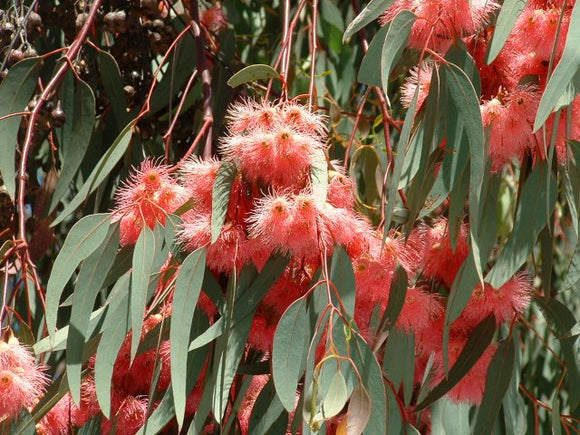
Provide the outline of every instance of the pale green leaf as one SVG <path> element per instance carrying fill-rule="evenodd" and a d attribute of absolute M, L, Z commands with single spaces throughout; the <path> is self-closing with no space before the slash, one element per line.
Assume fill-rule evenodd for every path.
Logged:
<path fill-rule="evenodd" d="M 179 379 L 187 370 L 187 358 L 191 327 L 196 306 L 201 290 L 205 268 L 206 253 L 204 248 L 193 252 L 186 257 L 182 264 L 176 279 L 171 320 L 170 338 L 171 352 L 171 373 L 172 379 Z M 178 423 L 180 427 L 183 423 L 187 396 L 186 385 L 182 382 L 174 382 L 173 387 L 173 395 Z"/>
<path fill-rule="evenodd" d="M 48 333 L 52 336 L 56 329 L 58 308 L 64 288 L 80 262 L 89 256 L 100 246 L 108 231 L 111 217 L 110 214 L 98 214 L 84 217 L 72 227 L 55 261 L 47 284 L 46 303 L 46 321 Z"/>
<path fill-rule="evenodd" d="M 131 141 L 133 129 L 135 121 L 132 121 L 124 128 L 96 165 L 91 173 L 77 194 L 52 223 L 51 226 L 56 226 L 78 208 L 92 192 L 100 186 L 124 155 Z"/>
<path fill-rule="evenodd" d="M 260 80 L 276 78 L 276 79 L 281 78 L 279 74 L 275 69 L 268 65 L 262 64 L 254 64 L 246 67 L 234 74 L 227 82 L 230 87 L 234 88 L 243 84 Z"/>
<path fill-rule="evenodd" d="M 346 42 L 350 37 L 380 16 L 395 0 L 371 0 L 347 27 L 343 37 L 343 42 Z"/>
<path fill-rule="evenodd" d="M 294 409 L 297 384 L 302 374 L 302 360 L 305 358 L 307 350 L 305 346 L 308 333 L 308 321 L 306 309 L 306 303 L 304 299 L 299 299 L 289 306 L 280 319 L 274 335 L 272 358 L 272 371 L 274 383 L 278 397 L 285 408 L 290 412 Z"/>
<path fill-rule="evenodd" d="M 540 102 L 533 128 L 535 132 L 544 124 L 551 113 L 559 102 L 561 97 L 568 89 L 569 85 L 575 77 L 580 69 L 580 3 L 575 3 L 571 13 L 564 51 L 561 58 L 549 79 Z"/>
<path fill-rule="evenodd" d="M 10 114 L 24 111 L 36 87 L 41 64 L 40 58 L 34 57 L 20 61 L 8 70 L 8 74 L 2 81 L 0 88 L 0 118 Z M 0 171 L 4 185 L 9 196 L 13 199 L 15 198 L 16 156 L 18 131 L 22 120 L 22 116 L 13 116 L 0 121 L 0 157 Z"/>

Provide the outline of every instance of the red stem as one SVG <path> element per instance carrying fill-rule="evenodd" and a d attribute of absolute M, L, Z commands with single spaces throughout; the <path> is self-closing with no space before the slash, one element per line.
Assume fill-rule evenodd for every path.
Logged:
<path fill-rule="evenodd" d="M 210 72 L 207 66 L 207 61 L 205 53 L 204 36 L 201 30 L 199 12 L 198 0 L 190 0 L 191 26 L 196 44 L 197 51 L 198 69 L 201 75 L 203 87 L 204 109 L 204 125 L 207 125 L 207 132 L 203 155 L 205 159 L 209 159 L 212 154 L 212 132 L 213 118 L 212 105 L 211 82 L 211 77 Z"/>

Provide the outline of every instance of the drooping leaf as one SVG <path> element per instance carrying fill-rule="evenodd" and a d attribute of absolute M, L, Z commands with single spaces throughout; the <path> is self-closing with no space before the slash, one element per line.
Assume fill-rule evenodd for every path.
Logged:
<path fill-rule="evenodd" d="M 63 160 L 58 180 L 54 190 L 49 208 L 49 214 L 54 210 L 67 190 L 82 162 L 90 143 L 95 121 L 95 97 L 89 85 L 81 80 L 75 80 L 72 76 L 69 80 L 65 80 L 61 93 L 67 96 L 61 99 L 66 117 L 66 121 L 62 130 L 61 156 Z"/>
<path fill-rule="evenodd" d="M 515 343 L 511 335 L 507 339 L 500 343 L 490 363 L 486 378 L 485 389 L 481 405 L 479 407 L 477 418 L 474 430 L 474 435 L 492 434 L 494 423 L 500 410 L 503 399 L 508 389 L 513 373 L 515 361 Z"/>
<path fill-rule="evenodd" d="M 94 370 L 94 376 L 97 399 L 102 412 L 109 419 L 111 415 L 111 388 L 114 364 L 120 349 L 130 328 L 129 288 L 130 278 L 127 273 L 118 282 L 113 292 L 118 291 L 119 295 L 118 297 L 119 301 L 116 307 L 108 312 L 106 317 L 106 321 L 96 355 Z"/>
<path fill-rule="evenodd" d="M 395 0 L 371 0 L 347 27 L 343 37 L 343 42 L 345 42 L 353 35 L 371 22 L 379 17 Z"/>
<path fill-rule="evenodd" d="M 486 281 L 490 283 L 496 289 L 500 287 L 512 277 L 526 260 L 536 242 L 540 233 L 547 223 L 555 204 L 556 198 L 556 183 L 553 177 L 547 173 L 548 169 L 546 164 L 537 164 L 528 178 L 523 188 L 517 210 L 513 230 L 495 264 L 486 277 Z M 548 183 L 546 186 L 546 177 L 548 177 Z"/>
<path fill-rule="evenodd" d="M 385 346 L 384 355 L 383 366 L 385 374 L 398 391 L 401 382 L 403 386 L 405 404 L 409 403 L 413 393 L 413 388 L 415 361 L 415 343 L 414 334 L 395 328 L 390 331 L 388 339 Z"/>
<path fill-rule="evenodd" d="M 126 125 L 114 142 L 99 161 L 79 191 L 76 195 L 51 224 L 54 227 L 60 223 L 80 206 L 91 193 L 100 186 L 102 182 L 106 179 L 125 153 L 131 141 L 135 120 Z"/>
<path fill-rule="evenodd" d="M 159 249 L 158 242 L 155 238 L 153 231 L 146 225 L 144 225 L 138 238 L 133 252 L 132 263 L 133 272 L 131 276 L 130 296 L 132 337 L 131 344 L 131 361 L 134 359 L 141 336 L 141 331 L 143 323 L 143 318 L 148 296 L 149 279 L 152 271 L 151 268 L 153 262 L 155 251 Z"/>
<path fill-rule="evenodd" d="M 580 69 L 580 5 L 575 3 L 571 13 L 564 51 L 558 64 L 549 79 L 541 99 L 536 116 L 533 129 L 536 131 L 544 124 L 558 103 L 562 95 L 568 88 L 570 84 Z"/>
<path fill-rule="evenodd" d="M 305 357 L 307 352 L 305 345 L 308 333 L 308 321 L 305 300 L 301 298 L 291 304 L 281 317 L 275 332 L 273 344 L 272 359 L 272 373 L 277 395 L 286 410 L 290 412 L 294 409 L 297 384 L 302 374 L 302 361 Z"/>
<path fill-rule="evenodd" d="M 230 87 L 234 88 L 243 84 L 254 81 L 259 80 L 275 78 L 280 78 L 279 73 L 275 69 L 268 65 L 262 64 L 254 64 L 246 67 L 236 73 L 229 79 L 227 83 Z"/>
<path fill-rule="evenodd" d="M 191 326 L 195 310 L 201 289 L 205 268 L 206 253 L 204 248 L 193 252 L 187 256 L 182 265 L 177 276 L 174 292 L 170 334 L 171 358 L 171 371 L 172 379 L 177 379 L 187 372 L 187 358 Z M 185 384 L 181 382 L 174 382 L 173 387 L 173 395 L 178 423 L 180 427 L 183 423 L 187 396 Z"/>
<path fill-rule="evenodd" d="M 215 243 L 219 237 L 226 217 L 231 187 L 237 174 L 237 169 L 235 163 L 228 161 L 221 161 L 214 183 L 212 193 L 212 206 L 211 229 L 211 237 L 212 243 Z"/>
<path fill-rule="evenodd" d="M 402 10 L 392 21 L 388 23 L 388 30 L 382 48 L 380 63 L 381 79 L 384 92 L 388 95 L 388 84 L 391 71 L 398 60 L 406 45 L 413 25 L 416 17 L 413 13 L 407 10 Z"/>
<path fill-rule="evenodd" d="M 111 54 L 103 50 L 98 50 L 97 61 L 99 66 L 100 76 L 104 89 L 111 104 L 111 109 L 113 113 L 119 129 L 130 121 L 130 115 L 127 111 L 127 102 L 123 86 L 123 79 L 117 62 Z"/>
<path fill-rule="evenodd" d="M 249 424 L 249 429 L 250 433 L 260 434 L 273 433 L 277 433 L 276 429 L 280 423 L 284 432 L 288 425 L 288 414 L 284 412 L 284 407 L 280 401 L 273 386 L 273 381 L 270 379 L 268 383 L 263 387 L 252 409 Z"/>
<path fill-rule="evenodd" d="M 352 262 L 346 251 L 343 247 L 337 245 L 334 249 L 332 257 L 330 272 L 330 279 L 336 288 L 339 297 L 349 317 L 354 319 L 355 299 L 356 295 L 355 288 L 355 277 Z"/>
<path fill-rule="evenodd" d="M 395 207 L 397 194 L 401 177 L 404 162 L 410 142 L 413 124 L 415 119 L 419 92 L 419 87 L 417 87 L 411 104 L 405 116 L 403 127 L 395 151 L 394 168 L 391 176 L 391 180 L 387 188 L 387 203 L 385 209 L 385 224 L 390 225 Z M 384 231 L 383 239 L 385 240 L 388 232 Z"/>
<path fill-rule="evenodd" d="M 381 82 L 382 78 L 381 69 L 377 67 L 381 61 L 383 47 L 385 40 L 385 38 L 389 30 L 389 25 L 383 27 L 375 34 L 368 47 L 368 49 L 361 62 L 357 77 L 358 82 L 373 86 L 381 86 Z"/>
<path fill-rule="evenodd" d="M 493 338 L 495 331 L 495 319 L 492 313 L 481 321 L 472 332 L 456 361 L 449 371 L 447 377 L 434 387 L 432 391 L 416 406 L 417 411 L 424 409 L 442 397 L 456 385 L 472 368 L 487 348 Z"/>
<path fill-rule="evenodd" d="M 469 413 L 471 406 L 467 403 L 454 403 L 444 398 L 435 403 L 431 408 L 431 419 L 433 432 L 442 435 L 461 435 L 470 433 L 469 417 Z"/>
<path fill-rule="evenodd" d="M 486 164 L 486 152 L 482 119 L 479 104 L 479 98 L 468 75 L 454 64 L 450 63 L 442 67 L 442 76 L 461 120 L 470 146 L 470 167 L 469 206 L 471 248 L 474 252 L 474 257 L 476 269 L 480 281 L 483 281 L 483 274 L 479 250 L 479 239 L 477 235 L 479 228 L 481 193 L 484 181 Z"/>
<path fill-rule="evenodd" d="M 311 169 L 311 177 L 312 191 L 315 197 L 319 198 L 323 201 L 326 201 L 328 189 L 328 162 L 323 150 L 316 150 Z"/>
<path fill-rule="evenodd" d="M 40 69 L 41 61 L 37 56 L 20 61 L 10 68 L 0 87 L 0 117 L 24 111 L 37 85 L 37 81 Z M 16 161 L 17 137 L 22 116 L 13 116 L 0 121 L 0 171 L 4 185 L 9 196 L 14 200 L 15 196 Z"/>
<path fill-rule="evenodd" d="M 569 397 L 568 401 L 572 409 L 576 408 L 580 403 L 580 361 L 578 361 L 577 345 L 578 335 L 566 336 L 575 326 L 577 322 L 574 315 L 566 305 L 554 298 L 550 298 L 549 300 L 537 298 L 536 301 L 544 316 L 558 337 L 567 337 L 560 340 L 561 351 L 564 360 L 567 366 L 566 375 L 566 379 L 568 386 Z"/>
<path fill-rule="evenodd" d="M 98 249 L 85 259 L 81 267 L 73 295 L 73 299 L 67 343 L 66 363 L 67 371 L 67 377 L 72 397 L 76 404 L 80 404 L 80 388 L 83 357 L 89 320 L 98 292 L 102 286 L 109 270 L 114 261 L 119 241 L 119 225 L 111 225 L 107 233 Z"/>
<path fill-rule="evenodd" d="M 350 399 L 347 413 L 345 417 L 346 421 L 346 431 L 347 435 L 359 435 L 363 433 L 369 421 L 371 416 L 372 402 L 367 391 L 359 384 L 352 393 Z"/>
<path fill-rule="evenodd" d="M 46 302 L 46 320 L 48 333 L 52 336 L 56 328 L 58 307 L 62 293 L 66 284 L 79 264 L 96 250 L 100 246 L 108 231 L 111 217 L 110 214 L 97 214 L 84 217 L 72 227 L 54 263 L 50 277 L 47 285 Z"/>
<path fill-rule="evenodd" d="M 527 1 L 525 0 L 505 0 L 503 3 L 498 15 L 494 31 L 486 55 L 486 64 L 491 64 L 495 59 L 503 47 L 511 32 L 516 21 L 526 5 Z"/>

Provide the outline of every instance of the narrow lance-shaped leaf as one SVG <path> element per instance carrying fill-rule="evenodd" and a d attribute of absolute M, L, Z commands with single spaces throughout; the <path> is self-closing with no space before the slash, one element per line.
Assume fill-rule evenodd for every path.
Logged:
<path fill-rule="evenodd" d="M 360 83 L 364 83 L 373 86 L 381 86 L 382 75 L 380 68 L 376 68 L 380 61 L 382 52 L 382 48 L 384 44 L 385 38 L 389 29 L 389 25 L 383 27 L 375 34 L 368 47 L 368 49 L 363 58 L 358 72 L 357 79 Z"/>
<path fill-rule="evenodd" d="M 380 62 L 381 77 L 382 85 L 385 94 L 388 94 L 388 83 L 390 74 L 394 66 L 398 60 L 406 45 L 413 25 L 416 17 L 411 11 L 403 10 L 388 24 L 389 28 L 384 40 Z"/>
<path fill-rule="evenodd" d="M 262 64 L 254 64 L 246 67 L 239 71 L 230 78 L 227 83 L 230 87 L 234 88 L 242 84 L 258 80 L 276 78 L 280 78 L 280 75 L 275 69 L 268 65 Z"/>
<path fill-rule="evenodd" d="M 131 321 L 132 329 L 131 352 L 131 361 L 135 357 L 141 336 L 141 332 L 148 291 L 150 274 L 155 252 L 158 248 L 153 231 L 146 225 L 144 225 L 135 246 L 133 254 L 132 263 L 133 272 L 131 276 L 131 288 L 130 292 L 131 298 Z"/>
<path fill-rule="evenodd" d="M 107 418 L 111 418 L 111 389 L 113 370 L 118 353 L 125 339 L 130 326 L 129 290 L 130 278 L 129 274 L 125 274 L 118 282 L 112 292 L 118 292 L 119 302 L 114 310 L 108 312 L 106 318 L 106 322 L 103 326 L 103 331 L 96 354 L 94 372 L 95 386 L 97 398 L 102 412 Z"/>
<path fill-rule="evenodd" d="M 190 332 L 195 309 L 200 293 L 204 275 L 206 254 L 205 249 L 200 249 L 188 255 L 181 266 L 176 281 L 173 302 L 170 335 L 171 357 L 171 379 L 178 379 L 187 372 L 187 358 L 190 339 Z M 186 386 L 184 382 L 173 382 L 173 396 L 178 424 L 182 427 L 187 395 Z"/>
<path fill-rule="evenodd" d="M 571 13 L 566 42 L 563 54 L 547 84 L 541 99 L 534 124 L 534 131 L 537 131 L 545 122 L 558 103 L 563 93 L 567 91 L 568 87 L 580 69 L 580 3 L 576 2 Z"/>
<path fill-rule="evenodd" d="M 52 336 L 56 328 L 58 307 L 62 293 L 66 284 L 79 264 L 83 260 L 93 253 L 102 243 L 108 231 L 110 220 L 110 214 L 98 214 L 84 217 L 72 227 L 54 263 L 47 286 L 46 301 L 46 320 L 48 333 Z"/>
<path fill-rule="evenodd" d="M 380 16 L 395 0 L 371 0 L 347 27 L 343 36 L 343 42 L 346 42 L 350 37 Z"/>
<path fill-rule="evenodd" d="M 335 246 L 332 257 L 330 273 L 330 279 L 336 288 L 340 299 L 349 317 L 354 318 L 355 301 L 356 295 L 355 289 L 356 289 L 355 277 L 352 262 L 345 249 L 340 246 Z"/>
<path fill-rule="evenodd" d="M 507 391 L 514 370 L 515 360 L 515 344 L 512 336 L 509 336 L 506 340 L 501 343 L 495 353 L 490 363 L 487 373 L 485 385 L 485 389 L 481 405 L 479 407 L 477 418 L 474 431 L 475 435 L 491 434 L 504 397 Z"/>
<path fill-rule="evenodd" d="M 311 169 L 312 191 L 315 196 L 323 201 L 326 201 L 328 189 L 328 165 L 326 157 L 323 150 L 320 149 L 316 151 L 313 161 Z"/>
<path fill-rule="evenodd" d="M 226 217 L 231 187 L 237 174 L 237 169 L 235 163 L 228 161 L 222 161 L 219 167 L 213 187 L 212 192 L 212 206 L 211 229 L 211 239 L 212 243 L 215 243 L 219 237 Z"/>
<path fill-rule="evenodd" d="M 23 60 L 10 68 L 0 87 L 0 117 L 24 111 L 37 85 L 37 80 L 40 68 L 40 58 L 35 57 Z M 9 196 L 13 199 L 15 198 L 15 179 L 16 175 L 15 168 L 16 162 L 17 136 L 21 121 L 21 116 L 13 116 L 0 121 L 0 166 L 0 171 L 3 183 Z"/>
<path fill-rule="evenodd" d="M 479 104 L 479 99 L 469 78 L 460 68 L 450 63 L 442 68 L 449 93 L 463 122 L 465 132 L 470 145 L 470 185 L 469 192 L 471 249 L 473 250 L 476 269 L 480 282 L 484 280 L 479 249 L 479 241 L 477 235 L 479 227 L 481 192 L 483 184 L 486 165 L 486 153 L 483 126 Z"/>
<path fill-rule="evenodd" d="M 355 389 L 351 395 L 347 412 L 345 417 L 346 421 L 346 431 L 347 435 L 359 435 L 363 433 L 370 419 L 372 406 L 370 397 L 365 388 L 359 384 Z"/>
<path fill-rule="evenodd" d="M 89 85 L 81 80 L 75 80 L 74 76 L 64 82 L 69 89 L 63 89 L 60 93 L 66 93 L 67 98 L 63 100 L 63 109 L 66 115 L 66 121 L 63 127 L 61 149 L 61 157 L 63 161 L 57 183 L 51 199 L 49 213 L 53 212 L 68 188 L 82 162 L 90 143 L 95 121 L 95 97 Z"/>
<path fill-rule="evenodd" d="M 77 194 L 52 223 L 53 227 L 60 223 L 80 206 L 91 193 L 100 186 L 124 155 L 132 139 L 132 133 L 135 121 L 132 121 L 124 128 L 111 146 L 99 161 Z"/>
<path fill-rule="evenodd" d="M 556 183 L 551 174 L 546 174 L 549 168 L 543 163 L 536 165 L 523 187 L 514 223 L 514 228 L 495 264 L 485 279 L 495 288 L 499 288 L 509 280 L 526 260 L 536 242 L 538 236 L 547 223 L 555 204 L 556 198 Z M 545 182 L 546 175 L 549 175 L 548 186 Z M 548 210 L 545 209 L 548 203 Z"/>
<path fill-rule="evenodd" d="M 495 333 L 495 319 L 492 313 L 479 323 L 470 335 L 468 340 L 456 361 L 449 371 L 448 376 L 437 385 L 416 407 L 417 411 L 424 409 L 442 397 L 456 385 L 471 369 L 483 354 L 492 340 Z"/>
<path fill-rule="evenodd" d="M 305 345 L 308 334 L 308 321 L 305 300 L 301 298 L 291 304 L 281 317 L 275 332 L 273 344 L 272 361 L 272 372 L 277 394 L 284 407 L 290 412 L 294 409 L 297 384 L 302 374 L 302 361 L 305 357 L 307 352 Z"/>
<path fill-rule="evenodd" d="M 67 345 L 66 361 L 68 382 L 73 400 L 78 404 L 80 403 L 80 386 L 83 357 L 89 320 L 97 295 L 105 280 L 108 272 L 114 261 L 119 241 L 119 225 L 112 225 L 99 248 L 84 261 L 78 277 L 73 296 L 73 301 Z"/>
<path fill-rule="evenodd" d="M 387 203 L 385 209 L 385 224 L 390 225 L 396 201 L 396 197 L 398 190 L 399 181 L 401 177 L 405 156 L 411 137 L 412 129 L 416 114 L 417 104 L 420 89 L 418 85 L 410 106 L 405 116 L 403 127 L 395 152 L 394 168 L 387 191 Z M 383 240 L 385 240 L 389 231 L 384 231 L 383 236 Z"/>
<path fill-rule="evenodd" d="M 498 16 L 493 34 L 486 55 L 486 64 L 491 64 L 495 59 L 503 47 L 509 36 L 517 19 L 526 5 L 527 0 L 505 0 L 503 3 Z"/>

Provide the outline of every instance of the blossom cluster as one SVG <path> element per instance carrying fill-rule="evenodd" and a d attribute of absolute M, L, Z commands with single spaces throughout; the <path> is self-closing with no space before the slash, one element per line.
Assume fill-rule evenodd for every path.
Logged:
<path fill-rule="evenodd" d="M 412 69 L 408 78 L 401 91 L 402 101 L 408 108 L 419 85 L 418 108 L 422 105 L 429 91 L 433 69 L 437 69 L 441 59 L 453 44 L 464 43 L 476 63 L 481 81 L 480 108 L 484 127 L 489 130 L 489 155 L 493 172 L 499 171 L 515 159 L 521 160 L 526 153 L 536 160 L 547 158 L 554 128 L 556 130 L 554 143 L 558 161 L 562 164 L 567 159 L 567 139 L 580 140 L 580 96 L 571 101 L 569 112 L 563 111 L 558 121 L 553 113 L 546 122 L 545 130 L 532 131 L 541 96 L 545 90 L 550 72 L 556 68 L 562 56 L 574 1 L 533 0 L 528 2 L 516 22 L 504 46 L 495 59 L 488 65 L 486 61 L 486 55 L 495 30 L 489 23 L 491 14 L 499 7 L 494 1 L 438 0 L 426 2 L 418 0 L 396 0 L 384 13 L 380 19 L 383 24 L 392 20 L 403 10 L 411 10 L 417 17 L 412 27 L 408 43 L 409 48 L 420 50 L 430 49 L 435 52 L 435 56 L 429 56 L 419 65 Z"/>
<path fill-rule="evenodd" d="M 444 217 L 419 226 L 406 237 L 392 230 L 387 235 L 373 227 L 366 217 L 357 211 L 353 180 L 343 173 L 335 163 L 325 159 L 326 134 L 324 118 L 293 102 L 270 103 L 247 100 L 233 106 L 228 117 L 228 133 L 221 143 L 222 160 L 189 158 L 176 177 L 164 166 L 146 160 L 119 192 L 115 219 L 121 221 L 121 243 L 134 244 L 142 227 L 164 222 L 164 216 L 187 202 L 190 207 L 182 216 L 183 223 L 177 237 L 185 251 L 206 248 L 208 269 L 218 277 L 235 275 L 250 263 L 260 271 L 268 259 L 277 252 L 291 259 L 282 275 L 269 290 L 257 308 L 248 339 L 249 346 L 267 355 L 272 351 L 274 335 L 280 317 L 293 302 L 307 294 L 320 267 L 333 253 L 337 245 L 342 245 L 352 262 L 356 286 L 355 321 L 362 336 L 371 343 L 375 334 L 369 322 L 374 310 L 385 311 L 397 267 L 403 267 L 410 282 L 396 327 L 415 336 L 416 382 L 420 383 L 429 358 L 433 361 L 432 385 L 444 378 L 443 355 L 448 350 L 450 364 L 454 363 L 474 328 L 489 314 L 494 314 L 497 323 L 512 322 L 529 304 L 532 287 L 526 275 L 516 275 L 498 290 L 486 284 L 475 289 L 463 313 L 450 326 L 449 349 L 443 349 L 442 342 L 446 297 L 468 252 L 468 224 L 461 224 L 452 242 L 448 221 Z M 158 389 L 163 390 L 169 383 L 170 352 L 168 342 L 163 342 L 159 356 L 153 350 L 138 356 L 130 366 L 128 337 L 116 362 L 113 377 L 113 423 L 106 419 L 102 430 L 119 421 L 129 434 L 143 422 L 154 361 L 159 357 L 162 365 Z M 487 368 L 497 346 L 492 344 L 473 368 L 447 396 L 452 400 L 477 404 L 482 400 Z M 224 222 L 217 240 L 212 241 L 212 212 L 214 184 L 225 165 L 235 168 Z M 77 427 L 98 411 L 93 381 L 89 378 L 83 386 L 83 404 L 75 408 L 68 397 L 62 400 Z M 217 309 L 203 291 L 198 304 L 213 322 L 218 319 Z M 321 184 L 313 175 L 313 166 L 322 164 L 327 169 L 327 182 Z M 191 394 L 187 412 L 193 412 L 199 400 L 199 384 Z M 171 313 L 170 296 L 162 314 L 147 318 L 153 324 Z M 238 415 L 242 428 L 248 415 Z"/>
<path fill-rule="evenodd" d="M 43 393 L 49 381 L 45 373 L 45 367 L 36 363 L 36 359 L 27 347 L 21 345 L 15 337 L 11 336 L 7 341 L 0 340 L 0 423 L 4 420 L 9 420 L 17 417 L 22 410 L 34 407 Z"/>

